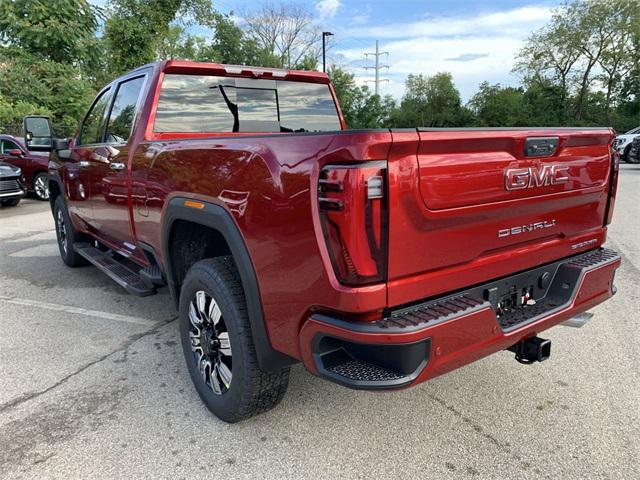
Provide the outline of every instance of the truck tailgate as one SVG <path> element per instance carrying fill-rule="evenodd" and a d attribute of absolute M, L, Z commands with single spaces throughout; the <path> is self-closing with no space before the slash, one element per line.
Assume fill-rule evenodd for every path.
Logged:
<path fill-rule="evenodd" d="M 610 144 L 614 135 L 610 129 L 550 129 L 510 129 L 446 130 L 428 129 L 393 131 L 393 145 L 389 159 L 389 222 L 388 301 L 392 306 L 462 288 L 571 255 L 597 246 L 605 240 L 604 218 L 607 206 L 611 161 Z"/>

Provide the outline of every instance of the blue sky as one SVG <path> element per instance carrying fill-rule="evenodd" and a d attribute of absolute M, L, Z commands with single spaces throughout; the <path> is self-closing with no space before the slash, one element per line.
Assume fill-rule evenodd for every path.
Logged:
<path fill-rule="evenodd" d="M 481 0 L 476 1 L 452 0 L 395 0 L 333 0 L 297 1 L 292 1 L 313 10 L 321 27 L 336 34 L 331 39 L 329 60 L 353 72 L 361 83 L 373 76 L 361 67 L 372 64 L 372 60 L 365 59 L 363 53 L 373 51 L 376 38 L 380 41 L 381 50 L 389 52 L 389 57 L 384 61 L 391 67 L 382 75 L 390 81 L 381 85 L 381 93 L 388 93 L 399 98 L 404 90 L 404 80 L 409 73 L 432 74 L 441 71 L 451 72 L 464 100 L 469 100 L 482 80 L 509 85 L 519 84 L 519 78 L 511 72 L 515 55 L 528 35 L 548 22 L 553 8 L 559 5 L 561 1 Z M 255 8 L 260 2 L 244 0 L 214 0 L 214 6 L 224 12 L 234 11 L 240 15 Z"/>
<path fill-rule="evenodd" d="M 363 67 L 373 63 L 362 54 L 374 51 L 376 38 L 380 41 L 381 50 L 390 52 L 388 58 L 382 60 L 391 67 L 382 75 L 390 81 L 381 85 L 381 93 L 400 98 L 404 89 L 404 81 L 409 73 L 433 74 L 442 71 L 451 72 L 465 102 L 475 93 L 480 82 L 484 80 L 505 85 L 517 85 L 520 79 L 511 72 L 516 54 L 528 36 L 549 21 L 553 8 L 561 4 L 560 0 L 366 0 L 284 0 L 284 4 L 297 4 L 308 8 L 316 17 L 317 22 L 322 28 L 335 34 L 331 39 L 328 61 L 339 65 L 355 74 L 360 83 L 372 78 L 371 69 L 368 74 Z M 238 18 L 263 4 L 262 0 L 212 0 L 215 8 L 226 13 L 233 11 Z M 194 29 L 193 33 L 206 35 L 211 33 L 203 29 Z M 92 0 L 92 3 L 105 5 L 106 0 Z M 265 0 L 277 4 L 279 0 Z"/>

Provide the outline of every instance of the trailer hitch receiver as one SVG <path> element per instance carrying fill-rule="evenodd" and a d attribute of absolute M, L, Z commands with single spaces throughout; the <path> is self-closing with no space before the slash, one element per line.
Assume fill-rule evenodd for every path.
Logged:
<path fill-rule="evenodd" d="M 551 347 L 551 341 L 536 336 L 525 339 L 508 348 L 508 350 L 514 352 L 516 361 L 523 364 L 531 364 L 535 362 L 541 362 L 548 359 L 550 357 Z"/>

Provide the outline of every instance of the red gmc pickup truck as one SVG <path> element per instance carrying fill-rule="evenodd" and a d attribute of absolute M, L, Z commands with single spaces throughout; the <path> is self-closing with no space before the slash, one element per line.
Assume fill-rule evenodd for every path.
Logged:
<path fill-rule="evenodd" d="M 46 117 L 25 118 L 26 141 L 30 149 L 50 150 L 49 191 L 61 257 L 69 267 L 93 263 L 132 294 L 148 296 L 166 284 L 179 312 L 181 340 L 191 378 L 204 403 L 218 417 L 231 423 L 276 406 L 286 391 L 290 365 L 301 360 L 313 374 L 352 388 L 379 390 L 410 387 L 498 351 L 511 350 L 522 364 L 542 361 L 550 356 L 550 342 L 536 335 L 560 323 L 584 324 L 589 309 L 614 295 L 613 276 L 620 263 L 619 255 L 603 247 L 614 204 L 618 171 L 617 156 L 612 153 L 613 130 L 605 128 L 347 129 L 328 77 L 322 73 L 172 61 L 146 65 L 117 79 L 98 94 L 73 140 L 52 139 Z"/>

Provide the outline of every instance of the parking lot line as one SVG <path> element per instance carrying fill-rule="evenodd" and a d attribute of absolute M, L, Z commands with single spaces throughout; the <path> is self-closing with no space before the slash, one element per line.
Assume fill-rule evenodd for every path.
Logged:
<path fill-rule="evenodd" d="M 0 301 L 16 305 L 33 307 L 74 314 L 78 314 L 88 316 L 104 319 L 152 327 L 158 325 L 159 322 L 152 320 L 139 317 L 118 314 L 95 310 L 86 309 L 78 307 L 50 303 L 12 297 L 4 296 L 0 296 Z"/>

